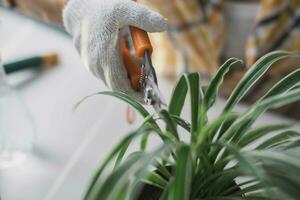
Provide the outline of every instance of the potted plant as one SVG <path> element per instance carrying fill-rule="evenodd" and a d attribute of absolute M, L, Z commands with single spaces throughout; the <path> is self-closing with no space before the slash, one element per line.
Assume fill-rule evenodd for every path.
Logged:
<path fill-rule="evenodd" d="M 239 113 L 235 107 L 251 87 L 271 66 L 274 62 L 294 54 L 278 51 L 266 55 L 257 61 L 245 75 L 227 100 L 225 105 L 219 116 L 209 119 L 207 113 L 215 104 L 219 88 L 225 75 L 233 64 L 241 61 L 233 58 L 224 63 L 208 85 L 200 86 L 200 77 L 198 73 L 184 74 L 180 79 L 175 87 L 167 110 L 163 109 L 157 114 L 151 114 L 140 104 L 124 94 L 116 92 L 100 92 L 99 94 L 114 96 L 124 101 L 136 109 L 145 119 L 138 129 L 123 138 L 102 163 L 96 172 L 87 190 L 84 199 L 89 200 L 121 200 L 125 199 L 156 200 L 163 199 L 178 200 L 230 200 L 249 199 L 253 200 L 288 199 L 295 200 L 300 198 L 300 141 L 299 132 L 293 130 L 290 124 L 267 124 L 261 127 L 253 127 L 254 122 L 266 111 L 271 108 L 278 107 L 300 100 L 300 70 L 294 71 L 279 82 L 260 99 L 245 111 Z M 153 135 L 160 137 L 162 145 L 152 151 L 147 148 L 147 140 Z M 191 118 L 190 122 L 181 118 L 181 113 L 186 100 L 188 100 L 191 110 Z M 131 153 L 127 152 L 134 141 L 140 141 L 140 148 Z M 182 139 L 183 134 L 188 134 L 188 140 Z"/>

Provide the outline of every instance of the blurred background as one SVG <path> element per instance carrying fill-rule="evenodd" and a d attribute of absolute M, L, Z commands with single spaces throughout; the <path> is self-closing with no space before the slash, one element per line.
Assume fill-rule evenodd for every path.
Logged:
<path fill-rule="evenodd" d="M 59 61 L 53 66 L 26 69 L 7 74 L 5 78 L 10 96 L 9 100 L 4 101 L 6 94 L 0 88 L 0 125 L 0 134 L 5 134 L 8 129 L 4 129 L 3 124 L 9 122 L 18 136 L 12 139 L 27 143 L 24 148 L 30 149 L 30 137 L 34 137 L 31 151 L 27 151 L 25 160 L 21 160 L 12 166 L 5 166 L 0 169 L 0 192 L 1 200 L 26 199 L 36 200 L 47 199 L 79 199 L 87 184 L 93 171 L 104 156 L 123 134 L 128 133 L 129 127 L 125 119 L 126 106 L 113 99 L 105 97 L 96 97 L 89 100 L 74 112 L 74 106 L 84 97 L 93 93 L 107 90 L 103 83 L 95 78 L 83 67 L 80 58 L 73 45 L 71 37 L 64 32 L 62 27 L 50 26 L 4 8 L 0 8 L 1 30 L 1 57 L 4 65 L 18 61 L 51 54 L 57 54 Z M 19 114 L 25 112 L 22 118 Z M 28 124 L 20 127 L 21 123 Z M 9 115 L 11 120 L 6 120 Z M 9 157 L 4 159 L 9 161 Z"/>
<path fill-rule="evenodd" d="M 14 132 L 7 141 L 17 141 L 18 150 L 26 156 L 19 156 L 12 164 L 10 155 L 2 154 L 0 158 L 5 161 L 0 168 L 0 192 L 1 200 L 18 200 L 22 199 L 39 200 L 43 199 L 52 200 L 81 199 L 94 170 L 115 143 L 124 135 L 136 127 L 141 119 L 137 118 L 132 125 L 126 121 L 126 105 L 112 98 L 101 96 L 96 96 L 85 101 L 78 109 L 74 110 L 74 106 L 83 98 L 94 93 L 107 90 L 104 84 L 95 78 L 84 68 L 79 55 L 73 45 L 72 39 L 64 30 L 63 26 L 43 22 L 35 17 L 28 17 L 18 11 L 0 6 L 0 41 L 2 70 L 0 76 L 0 135 L 2 139 L 5 135 L 5 131 L 9 129 Z M 196 1 L 188 1 L 192 5 L 173 5 L 170 9 L 178 9 L 187 17 L 183 20 L 163 10 L 163 6 L 158 7 L 160 0 L 153 0 L 149 5 L 163 14 L 169 19 L 170 27 L 169 33 L 150 35 L 155 49 L 153 58 L 159 77 L 160 88 L 167 101 L 177 77 L 182 73 L 188 71 L 201 71 L 204 81 L 208 80 L 217 69 L 220 63 L 233 56 L 246 60 L 245 65 L 236 67 L 228 76 L 222 89 L 223 95 L 210 114 L 212 118 L 223 107 L 223 99 L 227 97 L 243 74 L 260 55 L 273 50 L 282 49 L 300 52 L 299 0 L 289 1 L 277 1 L 281 4 L 265 5 L 256 0 L 232 1 L 202 1 L 201 10 L 189 9 Z M 247 109 L 247 104 L 253 102 L 282 77 L 300 66 L 299 59 L 290 59 L 276 64 L 248 95 L 240 109 Z M 297 123 L 296 128 L 300 130 L 300 111 L 298 103 L 263 116 L 258 124 L 270 123 L 289 122 Z M 8 149 L 16 147 L 1 143 L 1 148 Z M 200 49 L 207 49 L 208 53 L 199 55 Z M 190 31 L 198 36 L 187 36 Z M 273 16 L 269 21 L 264 18 L 269 16 Z M 184 116 L 188 117 L 188 111 L 184 111 Z M 194 45 L 197 38 L 197 46 Z M 274 17 L 278 20 L 272 21 Z"/>

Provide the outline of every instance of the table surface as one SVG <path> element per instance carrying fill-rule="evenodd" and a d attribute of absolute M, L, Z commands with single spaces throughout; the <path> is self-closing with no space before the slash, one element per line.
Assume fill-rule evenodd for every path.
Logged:
<path fill-rule="evenodd" d="M 2 200 L 21 200 L 25 199 L 32 200 L 80 200 L 96 167 L 119 139 L 135 127 L 138 123 L 130 126 L 126 123 L 125 118 L 126 105 L 112 98 L 101 96 L 91 98 L 85 102 L 74 112 L 73 107 L 80 99 L 95 92 L 107 90 L 101 81 L 95 79 L 83 66 L 77 53 L 73 47 L 71 38 L 65 34 L 6 10 L 0 9 L 2 52 L 4 61 L 52 51 L 59 53 L 61 62 L 57 68 L 33 77 L 29 74 L 19 73 L 10 77 L 10 81 L 18 90 L 29 108 L 34 120 L 37 134 L 35 144 L 32 152 L 27 158 L 25 162 L 18 166 L 0 171 L 0 192 Z M 258 124 L 282 122 L 283 118 L 268 114 L 263 116 Z M 169 97 L 172 84 L 162 80 L 161 87 L 164 96 Z M 220 101 L 210 114 L 213 116 L 224 104 Z M 295 126 L 300 131 L 300 125 Z M 189 114 L 185 109 L 185 115 Z"/>

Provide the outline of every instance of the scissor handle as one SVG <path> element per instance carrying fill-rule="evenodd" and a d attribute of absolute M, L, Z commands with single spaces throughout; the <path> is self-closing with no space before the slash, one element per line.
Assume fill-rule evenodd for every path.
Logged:
<path fill-rule="evenodd" d="M 152 46 L 147 32 L 136 27 L 130 26 L 130 31 L 131 35 L 134 45 L 135 51 L 137 56 L 142 58 L 145 56 L 145 52 L 148 51 L 149 51 L 151 55 L 153 51 L 153 47 Z M 137 2 L 137 0 L 132 0 L 135 2 Z"/>
<path fill-rule="evenodd" d="M 140 89 L 140 82 L 142 71 L 141 66 L 136 61 L 131 54 L 126 45 L 126 44 L 125 40 L 121 40 L 121 50 L 123 57 L 123 61 L 128 74 L 129 80 L 130 78 L 131 85 L 134 90 L 139 91 Z M 129 27 L 131 35 L 131 36 L 135 50 L 136 57 L 137 56 L 141 58 L 144 58 L 146 51 L 149 51 L 150 55 L 153 51 L 153 47 L 152 46 L 147 32 L 136 27 L 131 26 Z M 135 1 L 137 0 L 132 0 Z"/>
<path fill-rule="evenodd" d="M 134 27 L 130 26 L 130 31 L 131 35 L 135 50 L 136 55 L 139 57 L 144 58 L 146 50 L 147 51 L 149 51 L 151 55 L 152 51 L 153 53 L 153 48 L 152 46 L 147 32 L 136 27 Z"/>
<path fill-rule="evenodd" d="M 133 57 L 130 52 L 127 46 L 126 47 L 126 43 L 125 39 L 122 39 L 121 42 L 121 51 L 123 58 L 123 62 L 125 67 L 132 87 L 135 91 L 139 91 L 140 89 L 140 81 L 142 70 L 140 66 Z"/>

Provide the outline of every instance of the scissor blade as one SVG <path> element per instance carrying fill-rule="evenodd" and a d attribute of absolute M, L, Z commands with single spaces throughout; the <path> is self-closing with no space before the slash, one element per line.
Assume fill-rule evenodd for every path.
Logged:
<path fill-rule="evenodd" d="M 161 97 L 161 95 L 160 91 L 158 87 L 158 83 L 156 73 L 151 61 L 151 57 L 150 52 L 146 51 L 145 56 L 145 60 L 144 67 L 143 71 L 145 76 L 145 89 L 144 87 L 145 99 L 146 103 L 153 106 L 156 111 L 158 111 L 160 110 L 162 105 L 165 105 Z"/>
<path fill-rule="evenodd" d="M 157 76 L 156 77 L 156 72 L 153 66 L 150 53 L 151 52 L 147 51 L 145 53 L 145 73 L 151 80 L 151 77 L 156 84 L 157 85 L 158 85 Z"/>

